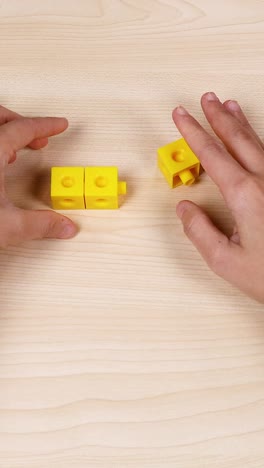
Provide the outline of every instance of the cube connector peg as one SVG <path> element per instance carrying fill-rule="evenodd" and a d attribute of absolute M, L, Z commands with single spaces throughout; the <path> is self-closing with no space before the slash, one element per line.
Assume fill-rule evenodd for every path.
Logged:
<path fill-rule="evenodd" d="M 114 167 L 53 167 L 51 173 L 51 199 L 53 208 L 57 210 L 90 209 L 117 209 L 119 206 L 119 195 L 125 195 L 127 190 L 126 182 L 118 181 L 118 169 Z"/>
<path fill-rule="evenodd" d="M 199 176 L 200 170 L 200 162 L 188 145 L 186 141 L 183 138 L 158 149 L 158 166 L 165 177 L 170 187 L 173 188 L 177 187 L 183 184 L 186 185 L 192 185 Z"/>

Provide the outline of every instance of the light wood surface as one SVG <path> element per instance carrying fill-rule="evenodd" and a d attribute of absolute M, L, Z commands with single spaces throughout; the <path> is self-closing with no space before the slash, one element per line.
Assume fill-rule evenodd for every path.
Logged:
<path fill-rule="evenodd" d="M 21 206 L 45 208 L 49 190 L 49 173 L 51 165 L 118 165 L 122 178 L 128 182 L 128 196 L 120 210 L 112 212 L 70 212 L 71 217 L 80 225 L 80 234 L 72 241 L 32 242 L 0 253 L 0 468 L 148 468 L 258 468 L 264 467 L 264 308 L 248 299 L 211 273 L 184 235 L 175 214 L 176 201 L 189 198 L 204 205 L 223 229 L 231 229 L 230 217 L 216 188 L 204 173 L 196 186 L 171 191 L 156 167 L 156 148 L 179 137 L 171 120 L 171 109 L 181 102 L 204 122 L 199 105 L 200 94 L 214 89 L 222 99 L 238 98 L 258 132 L 263 136 L 264 114 L 264 2 L 259 0 L 189 0 L 33 0 L 0 0 L 0 99 L 2 104 L 26 115 L 64 115 L 70 119 L 70 131 L 51 142 L 48 148 L 38 153 L 24 151 L 15 165 L 8 170 L 7 178 L 10 195 Z"/>

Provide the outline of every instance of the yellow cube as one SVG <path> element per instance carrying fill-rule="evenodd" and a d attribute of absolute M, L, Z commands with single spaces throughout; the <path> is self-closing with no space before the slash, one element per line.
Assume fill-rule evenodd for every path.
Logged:
<path fill-rule="evenodd" d="M 158 166 L 165 177 L 170 187 L 174 188 L 180 185 L 191 185 L 199 175 L 200 171 L 200 162 L 188 145 L 186 141 L 183 138 L 158 149 Z"/>
<path fill-rule="evenodd" d="M 86 209 L 117 209 L 119 206 L 118 195 L 126 194 L 126 182 L 118 182 L 118 171 L 116 167 L 85 167 L 85 197 Z"/>
<path fill-rule="evenodd" d="M 53 167 L 51 173 L 51 195 L 52 205 L 54 209 L 59 210 L 64 210 L 85 209 L 84 190 L 84 174 L 85 172 L 83 167 Z"/>

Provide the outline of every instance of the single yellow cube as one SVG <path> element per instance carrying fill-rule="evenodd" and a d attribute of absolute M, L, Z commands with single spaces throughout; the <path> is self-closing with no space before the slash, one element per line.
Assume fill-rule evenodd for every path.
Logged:
<path fill-rule="evenodd" d="M 85 167 L 85 197 L 86 209 L 117 209 L 119 205 L 118 195 L 126 194 L 126 182 L 118 182 L 118 169 L 115 167 Z"/>
<path fill-rule="evenodd" d="M 85 209 L 84 190 L 84 176 L 85 172 L 83 167 L 52 167 L 51 174 L 51 195 L 52 205 L 54 209 L 59 210 L 66 210 Z"/>
<path fill-rule="evenodd" d="M 200 171 L 200 162 L 188 145 L 186 141 L 183 138 L 158 149 L 158 166 L 165 177 L 170 187 L 174 188 L 180 185 L 190 185 L 194 183 L 196 178 L 198 178 Z"/>

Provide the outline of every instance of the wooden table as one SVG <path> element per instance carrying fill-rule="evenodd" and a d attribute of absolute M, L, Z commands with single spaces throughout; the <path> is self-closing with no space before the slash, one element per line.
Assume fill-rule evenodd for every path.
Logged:
<path fill-rule="evenodd" d="M 70 128 L 66 134 L 52 140 L 48 148 L 37 153 L 24 151 L 15 165 L 8 170 L 7 183 L 11 198 L 24 207 L 47 208 L 50 166 L 55 165 L 118 165 L 122 179 L 128 182 L 128 195 L 121 210 L 68 212 L 80 227 L 80 234 L 72 241 L 32 242 L 0 253 L 0 468 L 155 468 L 259 468 L 264 466 L 264 307 L 255 303 L 212 274 L 185 236 L 175 214 L 176 202 L 187 197 L 203 205 L 224 229 L 230 229 L 231 220 L 217 189 L 204 173 L 196 186 L 171 191 L 156 167 L 156 148 L 180 137 L 171 120 L 171 110 L 181 102 L 204 123 L 198 99 L 204 91 L 215 90 L 222 99 L 239 99 L 256 129 L 263 136 L 264 112 L 264 2 L 257 0 L 192 0 L 188 2 L 181 0 L 56 0 L 0 1 L 0 95 L 2 104 L 27 115 L 64 115 L 70 120 Z"/>

